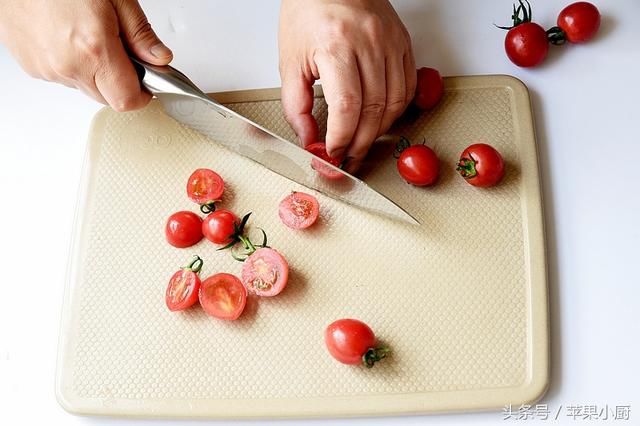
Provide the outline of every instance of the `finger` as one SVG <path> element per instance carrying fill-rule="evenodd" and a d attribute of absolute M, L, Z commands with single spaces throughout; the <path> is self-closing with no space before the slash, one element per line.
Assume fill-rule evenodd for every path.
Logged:
<path fill-rule="evenodd" d="M 417 73 L 415 61 L 413 53 L 410 44 L 408 50 L 404 55 L 403 59 L 405 78 L 406 96 L 406 100 L 407 106 L 414 99 L 417 85 Z"/>
<path fill-rule="evenodd" d="M 129 1 L 117 0 L 113 2 L 117 12 L 121 27 L 121 35 L 128 49 L 138 58 L 144 61 L 157 65 L 167 65 L 173 58 L 173 54 L 171 50 L 162 43 L 153 30 L 142 9 L 137 1 Z"/>
<path fill-rule="evenodd" d="M 282 85 L 281 98 L 285 117 L 304 146 L 314 143 L 318 141 L 318 125 L 312 113 L 313 105 L 313 85 L 314 81 L 306 78 L 302 72 L 295 66 L 284 69 L 281 73 Z"/>
<path fill-rule="evenodd" d="M 386 89 L 385 60 L 382 55 L 376 55 L 375 52 L 370 51 L 360 57 L 358 64 L 360 71 L 363 96 L 362 97 L 362 106 L 357 128 L 352 141 L 346 153 L 346 157 L 351 158 L 351 161 L 346 165 L 346 169 L 351 172 L 355 172 L 368 151 L 369 148 L 377 136 L 385 109 L 386 101 Z"/>
<path fill-rule="evenodd" d="M 402 113 L 405 109 L 407 104 L 406 97 L 405 72 L 403 61 L 403 56 L 399 55 L 393 55 L 386 58 L 386 64 L 385 68 L 386 78 L 386 104 L 385 109 L 377 136 L 384 134 L 390 128 L 393 123 Z"/>
<path fill-rule="evenodd" d="M 118 112 L 128 111 L 141 108 L 147 105 L 152 96 L 147 92 L 142 90 L 135 70 L 119 38 L 113 37 L 108 39 L 104 58 L 95 73 L 95 81 L 96 87 L 111 107 Z"/>
<path fill-rule="evenodd" d="M 328 106 L 328 112 L 326 142 L 328 154 L 334 158 L 341 158 L 351 142 L 358 124 L 362 103 L 362 94 L 359 71 L 355 56 L 351 52 L 329 56 L 323 53 L 316 55 L 315 60 L 322 83 L 324 95 Z"/>

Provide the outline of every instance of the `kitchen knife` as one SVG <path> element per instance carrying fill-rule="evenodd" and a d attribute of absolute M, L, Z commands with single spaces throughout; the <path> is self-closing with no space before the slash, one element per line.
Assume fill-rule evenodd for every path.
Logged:
<path fill-rule="evenodd" d="M 201 133 L 229 149 L 258 163 L 276 173 L 302 185 L 346 203 L 372 212 L 413 224 L 418 225 L 418 221 L 392 201 L 357 178 L 311 154 L 296 144 L 286 140 L 254 122 L 222 105 L 204 93 L 181 72 L 170 66 L 155 66 L 131 57 L 143 86 L 158 98 L 167 114 L 187 126 Z M 317 172 L 312 166 L 312 159 L 317 168 L 319 164 L 341 175 L 340 179 L 328 179 Z"/>

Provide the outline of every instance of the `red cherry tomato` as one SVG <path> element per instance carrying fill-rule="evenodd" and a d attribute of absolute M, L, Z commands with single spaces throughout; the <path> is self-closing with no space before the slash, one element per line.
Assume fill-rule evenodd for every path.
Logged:
<path fill-rule="evenodd" d="M 557 20 L 557 25 L 564 33 L 564 38 L 572 43 L 580 43 L 585 42 L 593 38 L 599 29 L 601 18 L 600 13 L 596 6 L 587 2 L 576 2 L 564 8 L 560 13 Z"/>
<path fill-rule="evenodd" d="M 165 227 L 165 235 L 168 242 L 174 247 L 183 248 L 191 246 L 197 243 L 203 238 L 202 227 L 202 219 L 194 213 L 189 211 L 180 211 L 171 215 L 167 221 Z"/>
<path fill-rule="evenodd" d="M 479 187 L 489 187 L 497 184 L 502 178 L 504 174 L 504 163 L 502 157 L 498 151 L 489 145 L 480 143 L 481 144 L 474 144 L 466 148 L 461 155 L 457 168 L 457 170 L 460 174 L 469 184 Z"/>
<path fill-rule="evenodd" d="M 220 175 L 210 169 L 202 168 L 194 171 L 189 178 L 187 184 L 187 193 L 189 198 L 194 202 L 200 205 L 207 204 L 220 199 L 224 191 L 224 182 Z"/>
<path fill-rule="evenodd" d="M 366 367 L 371 367 L 378 361 L 385 357 L 389 351 L 388 348 L 376 347 L 376 338 L 371 328 L 361 321 L 353 319 L 340 319 L 330 324 L 325 331 L 325 343 L 330 354 L 341 363 L 354 365 L 363 363 Z"/>
<path fill-rule="evenodd" d="M 403 150 L 400 155 L 397 161 L 397 167 L 400 174 L 408 183 L 418 186 L 425 186 L 433 184 L 437 180 L 439 172 L 439 159 L 432 149 L 425 145 L 413 145 Z"/>
<path fill-rule="evenodd" d="M 207 215 L 202 223 L 202 232 L 208 240 L 216 244 L 226 244 L 232 241 L 236 231 L 236 227 L 240 223 L 238 218 L 235 214 L 228 210 L 222 209 Z"/>
<path fill-rule="evenodd" d="M 547 55 L 549 47 L 545 30 L 538 24 L 531 22 L 526 22 L 516 26 L 509 30 L 505 38 L 505 48 L 507 55 L 512 62 L 518 66 L 523 67 L 533 67 L 543 62 Z"/>
<path fill-rule="evenodd" d="M 342 158 L 338 158 L 338 159 L 330 157 L 326 150 L 326 144 L 323 142 L 316 142 L 305 147 L 306 150 L 312 154 L 331 164 L 336 167 L 340 166 L 343 160 Z M 312 158 L 311 167 L 318 172 L 319 175 L 328 179 L 335 180 L 340 179 L 344 176 L 335 170 L 331 169 L 322 163 Z"/>
<path fill-rule="evenodd" d="M 247 292 L 241 282 L 236 276 L 226 273 L 218 273 L 208 278 L 202 282 L 199 293 L 199 299 L 200 303 L 207 314 L 220 319 L 229 320 L 235 320 L 240 316 L 246 306 Z"/>
<path fill-rule="evenodd" d="M 432 108 L 440 102 L 444 92 L 444 82 L 442 77 L 438 71 L 433 68 L 423 67 L 417 70 L 417 81 L 416 92 L 414 100 L 414 104 L 419 108 L 423 110 L 427 110 Z"/>
<path fill-rule="evenodd" d="M 290 228 L 295 229 L 301 229 L 308 228 L 316 222 L 319 214 L 319 204 L 316 198 L 309 194 L 301 192 L 291 192 L 293 193 L 286 197 L 279 203 L 279 217 L 284 224 Z"/>
<path fill-rule="evenodd" d="M 259 248 L 245 260 L 242 269 L 242 280 L 247 290 L 254 293 L 259 296 L 271 297 L 276 295 L 283 291 L 286 286 L 288 281 L 289 269 L 288 264 L 284 257 L 274 249 L 268 248 Z"/>
<path fill-rule="evenodd" d="M 199 256 L 195 256 L 194 260 L 190 264 L 178 271 L 172 276 L 166 289 L 165 300 L 167 307 L 172 311 L 178 311 L 183 310 L 191 306 L 197 301 L 201 282 L 198 274 L 203 264 L 202 260 Z"/>

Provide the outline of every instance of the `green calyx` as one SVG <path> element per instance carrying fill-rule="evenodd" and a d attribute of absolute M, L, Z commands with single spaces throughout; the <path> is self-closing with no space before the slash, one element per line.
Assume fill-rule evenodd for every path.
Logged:
<path fill-rule="evenodd" d="M 202 267 L 204 262 L 203 261 L 198 255 L 194 255 L 193 260 L 187 265 L 183 267 L 183 269 L 188 270 L 189 270 L 195 273 L 199 273 Z"/>
<path fill-rule="evenodd" d="M 362 362 L 364 366 L 368 368 L 372 368 L 375 364 L 377 362 L 387 357 L 387 355 L 391 352 L 389 348 L 385 347 L 381 347 L 377 348 L 369 348 L 362 356 Z"/>
<path fill-rule="evenodd" d="M 528 0 L 524 0 L 526 4 L 521 0 L 519 0 L 519 4 L 517 9 L 515 3 L 513 6 L 513 12 L 511 17 L 513 22 L 513 25 L 509 27 L 496 25 L 499 29 L 509 30 L 516 27 L 521 24 L 531 22 L 532 20 L 532 13 L 531 6 Z"/>
<path fill-rule="evenodd" d="M 200 211 L 204 214 L 208 214 L 213 213 L 216 209 L 216 203 L 220 202 L 222 200 L 213 200 L 208 202 L 201 205 L 200 206 Z"/>
<path fill-rule="evenodd" d="M 567 40 L 566 37 L 566 33 L 559 27 L 555 26 L 546 31 L 546 33 L 548 42 L 554 45 L 561 45 L 565 44 Z"/>
<path fill-rule="evenodd" d="M 476 163 L 473 159 L 461 158 L 456 168 L 456 169 L 464 179 L 469 179 L 477 176 Z"/>
<path fill-rule="evenodd" d="M 268 247 L 267 242 L 267 236 L 264 230 L 259 227 L 263 237 L 262 244 L 254 244 L 244 233 L 246 225 L 252 213 L 250 212 L 244 216 L 239 224 L 234 224 L 234 233 L 230 238 L 231 241 L 226 245 L 216 250 L 219 251 L 228 249 L 232 249 L 231 254 L 234 259 L 243 262 L 259 248 L 263 248 Z M 242 243 L 243 249 L 242 251 L 238 252 L 233 249 L 238 243 Z"/>

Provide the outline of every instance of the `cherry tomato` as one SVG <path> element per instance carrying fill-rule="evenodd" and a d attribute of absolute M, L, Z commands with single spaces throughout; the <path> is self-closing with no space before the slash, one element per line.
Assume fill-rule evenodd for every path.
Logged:
<path fill-rule="evenodd" d="M 419 108 L 423 110 L 427 110 L 432 108 L 440 102 L 444 92 L 444 82 L 439 72 L 433 68 L 423 67 L 417 70 L 417 81 L 416 92 L 414 100 L 414 104 Z"/>
<path fill-rule="evenodd" d="M 199 293 L 199 299 L 200 303 L 207 314 L 220 319 L 229 320 L 235 320 L 240 316 L 246 306 L 247 292 L 240 280 L 236 276 L 226 273 L 218 273 L 208 278 L 202 282 Z"/>
<path fill-rule="evenodd" d="M 549 47 L 545 30 L 538 24 L 531 22 L 527 22 L 516 26 L 508 31 L 505 40 L 505 48 L 508 58 L 515 64 L 521 67 L 533 67 L 543 62 L 547 55 Z"/>
<path fill-rule="evenodd" d="M 195 256 L 194 260 L 190 264 L 178 271 L 172 276 L 166 289 L 165 300 L 167 307 L 172 311 L 178 311 L 183 310 L 193 305 L 198 299 L 198 295 L 201 283 L 198 274 L 203 264 L 202 260 L 199 256 Z"/>
<path fill-rule="evenodd" d="M 408 183 L 418 186 L 425 186 L 433 184 L 437 180 L 439 172 L 439 159 L 432 149 L 425 145 L 413 145 L 403 150 L 400 155 L 397 161 L 397 167 L 400 174 Z"/>
<path fill-rule="evenodd" d="M 316 198 L 309 194 L 301 192 L 292 192 L 289 196 L 285 197 L 279 204 L 279 216 L 282 222 L 287 226 L 293 229 L 301 229 L 308 228 L 316 222 L 319 214 L 319 204 Z"/>
<path fill-rule="evenodd" d="M 507 55 L 512 62 L 521 67 L 532 67 L 538 65 L 546 58 L 549 48 L 547 34 L 543 28 L 536 23 L 531 22 L 531 7 L 528 0 L 526 0 L 527 6 L 520 0 L 519 1 L 519 7 L 515 7 L 512 15 L 513 23 L 512 27 L 497 27 L 508 30 L 506 35 L 504 44 Z"/>
<path fill-rule="evenodd" d="M 207 205 L 215 201 L 220 200 L 224 191 L 224 182 L 220 175 L 209 169 L 203 168 L 194 171 L 189 178 L 187 184 L 187 193 L 189 198 L 194 202 L 200 205 Z"/>
<path fill-rule="evenodd" d="M 323 142 L 316 142 L 305 147 L 306 150 L 312 154 L 331 164 L 336 167 L 340 166 L 343 160 L 342 158 L 338 158 L 338 159 L 330 157 L 326 150 L 326 144 Z M 343 175 L 335 170 L 331 169 L 322 163 L 312 158 L 311 167 L 323 177 L 333 180 L 341 179 Z"/>
<path fill-rule="evenodd" d="M 504 174 L 504 163 L 502 157 L 499 152 L 490 145 L 480 143 L 474 144 L 466 148 L 461 155 L 457 168 L 457 170 L 460 174 L 469 183 L 474 186 L 481 187 L 489 187 L 497 184 L 502 178 Z"/>
<path fill-rule="evenodd" d="M 232 212 L 228 210 L 222 209 L 207 215 L 202 223 L 202 232 L 208 240 L 216 244 L 226 244 L 232 241 L 236 231 L 236 226 L 240 224 L 238 217 Z"/>
<path fill-rule="evenodd" d="M 202 219 L 194 213 L 189 211 L 180 211 L 171 215 L 167 221 L 165 227 L 165 235 L 167 240 L 171 245 L 179 248 L 183 248 L 191 246 L 197 243 L 203 238 L 202 227 Z"/>
<path fill-rule="evenodd" d="M 268 248 L 259 248 L 245 260 L 242 269 L 242 280 L 247 290 L 254 293 L 259 296 L 271 297 L 276 295 L 283 291 L 286 286 L 288 281 L 289 269 L 288 264 L 284 257 L 274 249 Z"/>
<path fill-rule="evenodd" d="M 592 39 L 599 29 L 601 18 L 600 13 L 596 6 L 587 2 L 576 2 L 564 8 L 560 13 L 557 20 L 557 25 L 564 33 L 564 38 L 572 43 L 581 43 Z"/>
<path fill-rule="evenodd" d="M 389 351 L 386 347 L 376 347 L 376 338 L 371 328 L 361 321 L 353 319 L 340 319 L 330 324 L 325 331 L 325 343 L 330 354 L 337 360 L 342 363 L 351 365 L 362 364 L 368 367 L 372 367 L 376 362 L 386 357 Z"/>

